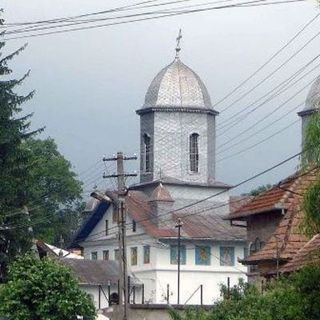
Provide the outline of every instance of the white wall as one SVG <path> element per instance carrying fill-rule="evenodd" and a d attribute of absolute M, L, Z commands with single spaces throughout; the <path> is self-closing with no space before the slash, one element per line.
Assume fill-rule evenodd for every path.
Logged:
<path fill-rule="evenodd" d="M 239 278 L 247 279 L 246 274 L 247 268 L 238 262 L 238 258 L 243 258 L 245 243 L 219 242 L 210 242 L 211 248 L 211 260 L 210 265 L 197 265 L 195 261 L 195 244 L 190 242 L 186 244 L 186 264 L 181 266 L 181 288 L 180 303 L 184 303 L 201 284 L 203 285 L 203 304 L 210 304 L 215 300 L 220 298 L 220 283 L 227 283 L 227 278 L 230 277 L 230 282 L 232 286 L 237 283 Z M 170 299 L 170 303 L 176 303 L 177 299 L 177 265 L 170 264 L 170 243 L 161 245 L 157 240 L 145 235 L 136 235 L 134 236 L 129 236 L 127 242 L 127 252 L 128 270 L 134 274 L 145 286 L 145 301 L 152 303 L 166 303 L 167 289 L 167 284 L 169 284 L 171 294 Z M 110 250 L 110 258 L 114 259 L 113 253 L 117 245 L 117 241 L 104 240 L 104 243 L 88 246 L 86 246 L 84 252 L 85 258 L 90 259 L 91 251 L 98 251 L 98 259 L 102 259 L 102 250 L 106 249 Z M 220 266 L 220 246 L 235 246 L 235 266 Z M 150 264 L 143 264 L 143 245 L 150 245 Z M 136 266 L 131 266 L 131 247 L 138 247 L 138 262 Z M 200 304 L 200 289 L 194 296 L 187 304 Z M 141 303 L 141 288 L 136 288 L 136 303 Z M 207 241 L 204 245 L 208 245 Z"/>

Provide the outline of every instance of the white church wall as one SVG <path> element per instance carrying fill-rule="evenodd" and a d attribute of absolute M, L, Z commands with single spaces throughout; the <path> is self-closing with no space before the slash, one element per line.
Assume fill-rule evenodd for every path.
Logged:
<path fill-rule="evenodd" d="M 173 199 L 184 199 L 197 201 L 219 193 L 226 190 L 218 187 L 202 187 L 192 186 L 172 185 L 165 185 Z M 229 192 L 227 191 L 215 196 L 208 200 L 209 201 L 228 203 L 229 199 Z"/>
<path fill-rule="evenodd" d="M 154 174 L 157 178 L 161 174 L 186 181 L 203 183 L 207 183 L 209 178 L 214 178 L 209 176 L 208 167 L 209 164 L 214 164 L 214 156 L 212 152 L 212 147 L 214 136 L 208 138 L 208 127 L 207 114 L 197 113 L 175 112 L 157 112 L 154 116 Z M 190 171 L 189 160 L 189 138 L 192 133 L 199 133 L 199 172 L 195 173 Z M 210 153 L 208 153 L 208 145 L 211 145 Z M 210 173 L 214 172 L 211 169 Z"/>

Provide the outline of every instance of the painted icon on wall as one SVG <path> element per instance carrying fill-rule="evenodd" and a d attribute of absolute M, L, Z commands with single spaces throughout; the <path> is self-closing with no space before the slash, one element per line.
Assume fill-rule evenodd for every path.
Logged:
<path fill-rule="evenodd" d="M 145 245 L 143 248 L 144 252 L 144 264 L 149 264 L 150 262 L 150 247 L 149 245 Z"/>
<path fill-rule="evenodd" d="M 170 263 L 173 264 L 178 264 L 178 246 L 176 245 L 171 245 L 170 248 Z M 180 264 L 186 264 L 186 249 L 185 245 L 181 245 L 180 248 Z"/>
<path fill-rule="evenodd" d="M 234 249 L 234 247 L 220 247 L 220 265 L 223 266 L 234 266 L 235 262 Z"/>
<path fill-rule="evenodd" d="M 131 265 L 137 265 L 137 247 L 133 247 L 132 249 L 131 247 Z"/>
<path fill-rule="evenodd" d="M 211 257 L 211 248 L 208 246 L 196 246 L 196 264 L 199 265 L 210 265 Z"/>

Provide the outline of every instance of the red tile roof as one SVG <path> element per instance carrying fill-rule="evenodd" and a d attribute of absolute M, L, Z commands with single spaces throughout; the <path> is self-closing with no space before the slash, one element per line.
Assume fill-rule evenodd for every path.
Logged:
<path fill-rule="evenodd" d="M 288 198 L 292 197 L 295 191 L 301 180 L 305 176 L 309 177 L 315 175 L 316 169 L 315 169 L 306 174 L 301 176 L 301 172 L 297 172 L 294 174 L 281 181 L 276 185 L 256 196 L 250 201 L 239 208 L 233 212 L 231 212 L 227 218 L 231 220 L 244 219 L 249 216 L 269 211 L 285 209 L 288 209 Z"/>
<path fill-rule="evenodd" d="M 129 191 L 127 198 L 126 196 L 126 201 L 127 209 L 129 214 L 132 218 L 140 223 L 147 233 L 153 236 L 158 237 L 173 237 L 177 236 L 176 230 L 172 229 L 164 228 L 160 228 L 152 221 L 152 217 L 153 219 L 151 208 L 149 203 L 149 199 L 143 192 L 139 191 Z M 168 218 L 170 217 L 168 214 Z"/>
<path fill-rule="evenodd" d="M 284 192 L 281 198 L 282 203 L 287 210 L 286 211 L 275 231 L 266 243 L 262 249 L 252 254 L 243 261 L 244 264 L 257 264 L 262 261 L 277 260 L 286 261 L 292 259 L 295 254 L 307 243 L 308 239 L 301 231 L 301 223 L 303 219 L 303 212 L 301 206 L 303 195 L 307 188 L 311 184 L 315 181 L 317 171 L 313 170 L 303 175 L 296 175 L 293 184 L 292 181 L 286 189 L 291 191 L 284 191 Z M 278 201 L 279 197 L 275 197 L 274 201 Z M 283 184 L 281 188 L 285 188 Z"/>
<path fill-rule="evenodd" d="M 298 251 L 291 261 L 290 261 L 280 269 L 280 272 L 285 273 L 291 272 L 297 270 L 310 263 L 315 263 L 319 264 L 320 260 L 320 234 L 317 234 Z"/>

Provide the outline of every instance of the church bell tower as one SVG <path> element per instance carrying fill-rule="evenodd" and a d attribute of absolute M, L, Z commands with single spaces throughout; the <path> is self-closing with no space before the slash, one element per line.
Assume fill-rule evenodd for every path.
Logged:
<path fill-rule="evenodd" d="M 181 31 L 177 39 L 176 55 L 174 61 L 160 71 L 152 81 L 147 91 L 143 107 L 136 111 L 140 118 L 140 178 L 141 182 L 153 181 L 164 177 L 181 182 L 200 184 L 212 184 L 215 179 L 215 142 L 216 138 L 215 119 L 218 112 L 213 109 L 208 91 L 198 75 L 180 60 L 180 47 Z"/>

